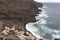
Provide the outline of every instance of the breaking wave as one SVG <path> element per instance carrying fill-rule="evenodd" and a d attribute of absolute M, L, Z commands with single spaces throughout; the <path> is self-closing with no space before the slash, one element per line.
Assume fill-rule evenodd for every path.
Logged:
<path fill-rule="evenodd" d="M 41 8 L 39 7 L 37 8 L 42 10 L 42 12 L 38 12 L 42 14 L 37 14 L 37 16 L 35 16 L 36 20 L 39 20 L 35 22 L 30 22 L 26 24 L 26 30 L 30 31 L 35 37 L 41 39 L 39 38 L 43 38 L 47 40 L 47 39 L 50 40 L 52 38 L 60 38 L 60 31 L 55 29 L 52 29 L 47 26 L 47 20 L 46 20 L 49 16 L 48 14 L 47 16 L 47 11 L 44 9 L 47 9 L 47 6 L 45 5 Z"/>

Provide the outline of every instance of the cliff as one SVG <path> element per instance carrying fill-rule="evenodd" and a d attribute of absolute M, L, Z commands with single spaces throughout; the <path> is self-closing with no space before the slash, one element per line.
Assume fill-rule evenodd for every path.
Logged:
<path fill-rule="evenodd" d="M 38 10 L 39 5 L 40 7 L 42 7 L 42 4 L 41 3 L 37 3 L 32 0 L 0 0 L 0 39 L 2 40 L 2 39 L 5 39 L 4 37 L 8 37 L 8 39 L 7 40 L 9 40 L 10 37 L 9 35 L 8 36 L 5 36 L 3 34 L 2 39 L 1 39 L 1 32 L 2 32 L 2 30 L 4 30 L 6 26 L 12 28 L 13 26 L 15 26 L 16 30 L 22 31 L 21 30 L 24 30 L 25 33 L 25 24 L 30 22 L 35 22 L 36 20 L 35 19 L 36 14 L 38 14 L 38 11 L 41 11 L 41 10 Z M 12 39 L 16 40 L 14 38 L 17 38 L 15 37 L 15 34 L 13 39 L 13 36 L 11 36 L 12 37 Z M 31 38 L 30 39 L 33 39 L 33 37 Z M 21 34 L 23 33 L 23 31 L 22 32 Z M 29 38 L 26 38 L 29 39 Z M 18 32 L 18 33 L 20 33 Z M 28 34 L 28 35 L 30 35 Z M 26 40 L 24 39 L 24 40 Z M 10 32 L 11 33 L 11 32 Z M 32 36 L 32 35 L 31 35 Z M 28 37 L 28 36 L 27 36 Z M 23 38 L 23 37 L 22 37 Z"/>
<path fill-rule="evenodd" d="M 21 28 L 19 29 L 24 28 L 25 24 L 29 22 L 35 22 L 35 20 L 36 22 L 35 17 L 38 12 L 38 10 L 36 5 L 38 4 L 32 0 L 0 0 L 0 28 L 1 26 L 0 31 L 2 27 L 4 30 L 4 26 L 7 26 L 12 27 L 14 24 L 18 30 L 19 28 L 19 27 Z M 42 7 L 42 4 L 39 5 Z M 41 10 L 40 9 L 40 11 L 41 11 Z"/>
<path fill-rule="evenodd" d="M 8 20 L 13 19 L 20 19 L 20 22 L 24 22 L 22 21 L 27 22 L 28 20 L 31 21 L 35 21 L 34 18 L 35 15 L 37 11 L 37 9 L 35 5 L 32 1 L 29 1 L 25 0 L 27 1 L 21 0 L 23 1 L 19 0 L 18 1 L 16 0 L 1 0 L 0 3 L 0 19 L 10 19 Z M 32 16 L 32 18 L 30 17 Z M 32 14 L 33 14 L 34 15 L 32 15 Z"/>

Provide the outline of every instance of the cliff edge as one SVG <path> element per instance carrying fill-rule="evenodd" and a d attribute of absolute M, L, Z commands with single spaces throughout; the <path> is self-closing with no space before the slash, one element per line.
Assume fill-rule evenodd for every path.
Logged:
<path fill-rule="evenodd" d="M 24 27 L 26 23 L 31 22 L 35 22 L 35 20 L 36 22 L 35 17 L 38 12 L 38 9 L 36 5 L 39 3 L 37 3 L 32 0 L 0 0 L 0 28 L 1 26 L 0 30 L 3 30 L 1 28 L 5 29 L 4 28 L 4 26 L 7 26 L 12 27 L 14 24 L 18 30 L 20 26 L 20 29 Z M 39 5 L 42 7 L 42 4 Z"/>

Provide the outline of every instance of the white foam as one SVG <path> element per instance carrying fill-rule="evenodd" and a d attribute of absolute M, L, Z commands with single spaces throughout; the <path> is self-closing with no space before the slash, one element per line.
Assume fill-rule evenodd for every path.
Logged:
<path fill-rule="evenodd" d="M 44 31 L 44 35 L 46 33 L 50 35 L 54 38 L 60 38 L 60 31 L 59 30 L 55 30 L 54 28 L 54 30 L 49 28 L 44 25 L 45 24 L 47 24 L 47 22 L 46 18 L 50 17 L 48 16 L 46 10 L 45 12 L 45 8 L 47 8 L 45 4 L 43 7 L 43 8 L 38 7 L 38 9 L 41 9 L 43 11 L 41 12 L 37 12 L 42 14 L 37 14 L 37 16 L 35 16 L 36 20 L 38 20 L 38 21 L 33 23 L 31 22 L 27 24 L 26 25 L 26 29 L 32 33 L 35 37 L 40 38 L 41 38 L 41 35 L 43 35 L 38 32 L 42 31 L 42 34 Z M 38 26 L 32 26 L 35 24 L 40 24 L 40 25 L 41 31 Z M 40 2 L 44 0 L 34 0 L 40 3 Z M 42 25 L 41 26 L 41 24 L 42 24 Z"/>
<path fill-rule="evenodd" d="M 39 30 L 37 28 L 33 26 L 35 24 L 33 23 L 29 22 L 31 23 L 26 24 L 26 29 L 31 32 L 34 32 L 35 30 L 35 32 Z"/>
<path fill-rule="evenodd" d="M 38 9 L 42 10 L 41 6 L 40 8 L 39 6 Z"/>
<path fill-rule="evenodd" d="M 47 11 L 44 10 L 46 9 L 40 8 L 37 8 L 42 10 L 42 12 L 37 12 L 40 13 L 39 16 L 44 17 L 50 17 L 47 15 Z"/>
<path fill-rule="evenodd" d="M 52 37 L 55 38 L 60 38 L 60 35 L 56 34 L 58 35 L 55 34 L 55 36 L 53 33 Z"/>
<path fill-rule="evenodd" d="M 37 34 L 33 32 L 31 32 L 35 37 L 41 39 L 39 38 L 44 39 L 39 35 L 41 34 Z"/>
<path fill-rule="evenodd" d="M 43 12 L 40 12 L 42 13 L 38 15 L 38 16 L 46 18 L 49 17 L 48 15 Z"/>
<path fill-rule="evenodd" d="M 47 2 L 50 3 L 48 2 L 56 3 L 60 2 L 60 0 L 33 0 L 39 3 L 43 3 Z"/>
<path fill-rule="evenodd" d="M 43 3 L 45 1 L 43 0 L 33 0 L 39 3 Z"/>
<path fill-rule="evenodd" d="M 47 24 L 47 20 L 45 18 L 49 17 L 48 16 L 45 11 L 44 9 L 39 7 L 40 8 L 37 8 L 42 10 L 42 12 L 38 12 L 42 14 L 38 14 L 36 17 L 35 15 L 36 20 L 38 20 L 38 21 L 34 23 L 30 22 L 31 23 L 26 24 L 26 29 L 31 32 L 34 36 L 40 39 L 41 38 L 40 34 L 39 30 L 40 32 L 40 29 L 37 27 L 32 25 L 37 24 L 42 24 L 42 25 Z M 39 26 L 41 27 L 43 26 Z M 41 31 L 42 31 L 43 30 L 41 30 Z M 42 35 L 42 34 L 41 33 L 41 35 Z"/>
<path fill-rule="evenodd" d="M 46 24 L 48 22 L 44 19 L 40 19 L 40 24 Z"/>
<path fill-rule="evenodd" d="M 60 31 L 58 30 L 54 30 L 55 33 L 59 33 Z"/>

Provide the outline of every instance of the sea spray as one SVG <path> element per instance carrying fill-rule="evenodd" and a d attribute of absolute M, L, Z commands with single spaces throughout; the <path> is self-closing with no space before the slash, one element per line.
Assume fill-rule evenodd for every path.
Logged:
<path fill-rule="evenodd" d="M 34 22 L 30 22 L 26 24 L 26 29 L 32 33 L 35 37 L 41 39 L 39 38 L 43 38 L 47 40 L 51 40 L 53 38 L 60 38 L 60 31 L 55 29 L 52 29 L 47 26 L 48 25 L 47 18 L 51 16 L 49 16 L 47 15 L 47 11 L 44 9 L 47 9 L 46 5 L 44 5 L 43 8 L 38 7 L 38 9 L 41 9 L 43 11 L 38 13 L 41 13 L 36 15 L 38 16 L 35 16 L 36 20 L 39 20 L 33 23 Z"/>
<path fill-rule="evenodd" d="M 43 11 L 39 13 L 42 13 L 40 14 L 35 17 L 37 21 L 38 20 L 39 21 L 32 23 L 34 22 L 31 22 L 27 24 L 26 25 L 26 29 L 31 32 L 34 36 L 40 39 L 41 37 L 42 39 L 45 34 L 45 31 L 42 29 L 45 29 L 41 27 L 43 26 L 44 27 L 47 22 L 45 18 L 49 17 L 47 16 L 49 15 L 45 14 L 45 10 L 44 12 L 43 8 L 37 8 L 42 10 Z"/>

